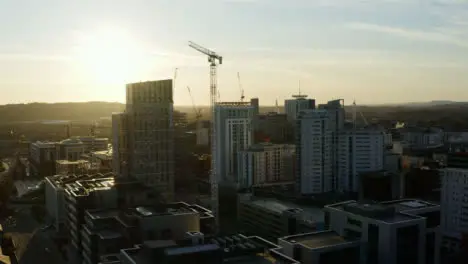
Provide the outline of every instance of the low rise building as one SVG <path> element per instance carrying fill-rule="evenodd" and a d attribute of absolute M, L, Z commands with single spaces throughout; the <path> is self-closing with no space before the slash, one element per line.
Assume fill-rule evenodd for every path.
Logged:
<path fill-rule="evenodd" d="M 362 245 L 364 244 L 360 239 L 353 237 L 346 238 L 333 231 L 327 230 L 329 231 L 324 231 L 287 236 L 279 239 L 278 242 L 284 254 L 302 263 L 319 263 L 317 264 L 334 263 L 359 264 L 364 263 L 365 249 Z"/>
<path fill-rule="evenodd" d="M 316 231 L 324 229 L 324 212 L 319 208 L 303 206 L 271 198 L 256 197 L 248 193 L 246 194 L 239 194 L 238 219 L 241 231 L 251 234 L 257 234 L 271 241 L 276 241 L 277 238 L 300 233 Z"/>
<path fill-rule="evenodd" d="M 288 257 L 282 253 L 281 247 L 262 238 L 257 236 L 245 236 L 241 234 L 214 237 L 205 235 L 199 232 L 188 232 L 185 239 L 179 240 L 159 240 L 147 241 L 134 247 L 121 250 L 119 255 L 110 255 L 103 258 L 101 264 L 116 264 L 133 263 L 137 264 L 156 263 L 182 263 L 205 264 L 219 264 L 223 263 L 236 264 L 265 264 L 269 263 L 286 264 L 300 264 L 300 262 Z"/>
<path fill-rule="evenodd" d="M 112 254 L 118 254 L 121 249 L 130 247 L 148 240 L 177 240 L 185 238 L 187 232 L 199 232 L 203 230 L 209 233 L 212 228 L 214 222 L 214 218 L 210 211 L 197 205 L 190 205 L 186 203 L 180 202 L 179 203 L 161 204 L 157 206 L 142 206 L 124 209 L 106 209 L 88 210 L 85 214 L 85 222 L 83 225 L 81 233 L 82 239 L 82 255 L 83 263 L 89 264 L 96 263 L 105 256 Z"/>
<path fill-rule="evenodd" d="M 50 176 L 55 174 L 55 163 L 57 155 L 56 150 L 55 142 L 43 142 L 39 141 L 30 144 L 29 155 L 29 170 L 30 176 L 35 177 L 44 178 L 42 177 Z"/>
<path fill-rule="evenodd" d="M 65 191 L 66 185 L 77 181 L 87 179 L 107 177 L 112 175 L 106 175 L 98 174 L 92 175 L 82 174 L 80 175 L 57 175 L 46 177 L 44 182 L 45 188 L 45 199 L 46 209 L 49 216 L 52 220 L 57 232 L 63 231 L 65 223 L 67 219 L 65 204 Z"/>
<path fill-rule="evenodd" d="M 440 210 L 439 205 L 417 200 L 399 200 L 382 203 L 361 203 L 354 201 L 350 201 L 324 206 L 326 221 L 330 228 L 342 237 L 351 238 L 356 238 L 365 243 L 365 261 L 360 263 L 398 264 L 402 263 L 421 264 L 426 263 L 426 259 L 430 258 L 435 261 L 431 263 L 438 263 L 439 259 L 438 254 L 440 239 L 437 239 L 438 229 L 437 215 Z"/>

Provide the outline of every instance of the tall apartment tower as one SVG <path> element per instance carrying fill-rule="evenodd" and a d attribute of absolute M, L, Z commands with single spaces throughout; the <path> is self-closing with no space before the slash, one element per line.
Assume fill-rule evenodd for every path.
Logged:
<path fill-rule="evenodd" d="M 113 154 L 118 160 L 114 162 L 114 169 L 122 177 L 128 176 L 136 178 L 148 186 L 154 187 L 166 200 L 172 201 L 174 193 L 174 154 L 173 123 L 173 84 L 172 80 L 160 80 L 127 84 L 126 89 L 126 108 L 125 113 L 114 115 L 113 120 L 114 131 L 113 150 L 119 152 Z"/>
<path fill-rule="evenodd" d="M 359 184 L 359 173 L 382 171 L 384 168 L 384 131 L 373 129 L 360 129 L 358 130 L 354 130 L 344 131 L 339 134 L 338 147 L 338 157 L 339 163 L 337 181 L 337 190 L 343 192 L 358 192 Z"/>
<path fill-rule="evenodd" d="M 285 104 L 284 106 L 286 115 L 289 122 L 295 122 L 299 113 L 304 110 L 311 109 L 315 109 L 315 99 L 307 99 L 307 95 L 292 95 L 293 99 L 289 99 L 285 100 Z"/>
<path fill-rule="evenodd" d="M 297 162 L 296 190 L 302 194 L 317 194 L 334 190 L 333 183 L 332 158 L 333 153 L 332 138 L 333 134 L 331 128 L 331 119 L 328 111 L 323 109 L 304 110 L 298 115 L 296 134 L 296 160 Z"/>
<path fill-rule="evenodd" d="M 279 182 L 290 180 L 293 175 L 293 164 L 288 164 L 294 162 L 293 158 L 295 151 L 295 145 L 283 144 L 260 143 L 249 147 L 249 148 L 238 153 L 239 167 L 238 173 L 239 177 L 239 187 L 244 188 L 249 188 L 253 186 L 259 186 L 263 184 Z"/>
<path fill-rule="evenodd" d="M 220 102 L 215 107 L 216 142 L 217 149 L 215 154 L 216 156 L 216 172 L 219 182 L 235 184 L 238 182 L 237 174 L 238 166 L 238 152 L 247 149 L 253 142 L 253 119 L 256 111 L 256 107 L 247 102 Z"/>
<path fill-rule="evenodd" d="M 319 109 L 323 109 L 328 112 L 329 122 L 329 128 L 332 134 L 331 137 L 331 144 L 332 152 L 331 156 L 332 168 L 332 183 L 333 189 L 337 189 L 338 182 L 337 178 L 339 173 L 338 170 L 340 163 L 338 158 L 339 148 L 338 144 L 340 132 L 344 130 L 345 119 L 344 100 L 340 99 L 329 101 L 325 104 L 319 105 Z"/>
<path fill-rule="evenodd" d="M 447 247 L 453 249 L 457 249 L 462 242 L 464 235 L 468 233 L 468 209 L 466 201 L 468 194 L 468 149 L 458 149 L 453 152 L 448 154 L 447 161 L 447 168 L 440 169 L 441 181 L 441 231 L 443 238 L 443 244 Z"/>

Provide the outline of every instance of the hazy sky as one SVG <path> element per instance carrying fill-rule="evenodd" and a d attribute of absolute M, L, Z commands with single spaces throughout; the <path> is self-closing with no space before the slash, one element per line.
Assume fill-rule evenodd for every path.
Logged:
<path fill-rule="evenodd" d="M 196 104 L 209 104 L 209 69 L 206 57 L 187 46 L 189 40 L 216 51 L 226 59 L 220 67 L 218 80 L 221 101 L 238 100 L 240 94 L 237 76 L 239 71 L 246 98 L 259 97 L 262 105 L 273 105 L 276 99 L 281 102 L 297 91 L 300 83 L 302 92 L 321 101 L 340 97 L 350 104 L 354 98 L 360 104 L 436 100 L 468 100 L 468 1 L 462 0 L 183 0 L 0 0 L 0 103 L 76 101 L 125 101 L 125 83 L 174 77 L 174 67 L 179 67 L 175 90 L 175 104 L 190 105 L 190 99 L 186 86 L 191 86 Z"/>

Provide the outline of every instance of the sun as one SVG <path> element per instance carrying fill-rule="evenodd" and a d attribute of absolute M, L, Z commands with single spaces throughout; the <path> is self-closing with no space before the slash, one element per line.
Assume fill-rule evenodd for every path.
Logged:
<path fill-rule="evenodd" d="M 101 84 L 122 84 L 135 77 L 144 58 L 142 54 L 142 48 L 140 43 L 129 34 L 123 31 L 113 29 L 95 30 L 97 31 L 87 34 L 82 34 L 79 39 L 75 51 L 78 60 L 86 73 L 92 78 L 94 82 Z"/>

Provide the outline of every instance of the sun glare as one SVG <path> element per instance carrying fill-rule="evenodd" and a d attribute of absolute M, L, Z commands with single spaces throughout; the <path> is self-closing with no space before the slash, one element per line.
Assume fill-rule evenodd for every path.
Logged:
<path fill-rule="evenodd" d="M 122 84 L 134 78 L 137 74 L 144 58 L 142 54 L 142 48 L 140 44 L 128 34 L 124 32 L 116 30 L 102 30 L 81 36 L 75 51 L 79 61 L 84 69 L 91 77 L 95 82 L 103 84 Z"/>

